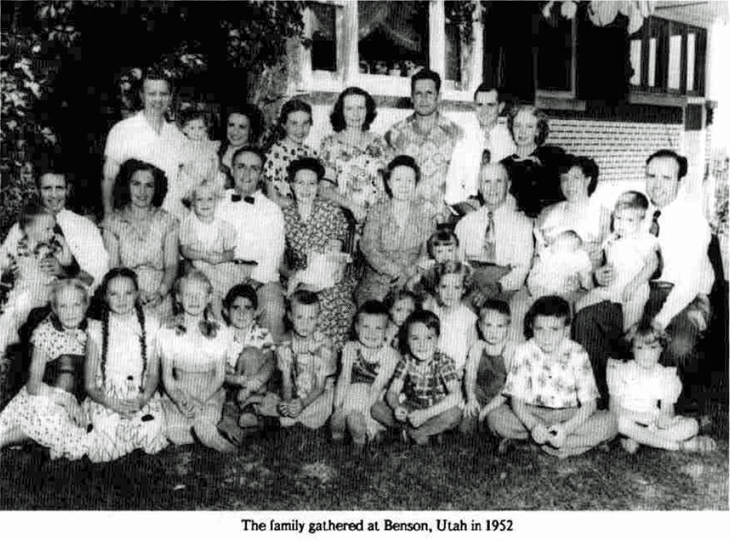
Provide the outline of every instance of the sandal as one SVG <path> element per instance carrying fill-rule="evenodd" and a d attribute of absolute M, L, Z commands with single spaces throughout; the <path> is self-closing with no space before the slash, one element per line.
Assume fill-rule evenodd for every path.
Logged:
<path fill-rule="evenodd" d="M 693 452 L 703 454 L 709 453 L 715 451 L 717 447 L 717 443 L 709 436 L 696 436 L 681 443 L 681 450 L 689 452 Z"/>

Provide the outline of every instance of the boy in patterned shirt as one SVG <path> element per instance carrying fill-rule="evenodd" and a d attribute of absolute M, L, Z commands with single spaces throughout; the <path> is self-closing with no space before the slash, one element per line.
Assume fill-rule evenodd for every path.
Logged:
<path fill-rule="evenodd" d="M 570 304 L 560 296 L 544 296 L 535 301 L 524 320 L 528 341 L 517 347 L 503 392 L 511 401 L 495 410 L 490 423 L 491 428 L 506 440 L 500 444 L 500 450 L 505 452 L 509 439 L 526 440 L 531 437 L 545 452 L 562 458 L 582 453 L 617 435 L 616 421 L 608 411 L 597 411 L 596 404 L 598 392 L 588 355 L 583 347 L 568 338 L 570 330 Z"/>
<path fill-rule="evenodd" d="M 440 333 L 440 321 L 433 312 L 420 310 L 411 314 L 404 324 L 406 341 L 405 347 L 406 353 L 396 367 L 390 387 L 384 401 L 375 402 L 371 410 L 371 416 L 385 426 L 401 428 L 405 440 L 411 439 L 420 446 L 428 443 L 430 436 L 438 435 L 459 425 L 462 416 L 461 407 L 463 401 L 460 382 L 453 359 L 437 349 Z"/>

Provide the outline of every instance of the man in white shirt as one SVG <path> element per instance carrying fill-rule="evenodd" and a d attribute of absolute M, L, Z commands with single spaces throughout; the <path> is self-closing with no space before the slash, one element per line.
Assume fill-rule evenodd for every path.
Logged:
<path fill-rule="evenodd" d="M 465 216 L 456 224 L 455 233 L 459 240 L 460 257 L 471 265 L 474 269 L 473 277 L 476 294 L 480 297 L 497 297 L 508 301 L 524 283 L 530 268 L 534 249 L 533 226 L 532 220 L 516 209 L 508 198 L 510 181 L 507 170 L 501 163 L 483 164 L 480 170 L 480 192 L 484 201 L 482 208 Z"/>
<path fill-rule="evenodd" d="M 645 173 L 646 191 L 651 203 L 647 216 L 646 227 L 653 234 L 657 235 L 661 251 L 661 274 L 650 282 L 651 290 L 649 300 L 645 306 L 643 320 L 659 331 L 666 331 L 671 339 L 662 357 L 664 364 L 679 367 L 681 373 L 692 363 L 700 333 L 706 329 L 710 317 L 708 297 L 715 279 L 708 255 L 711 232 L 700 205 L 679 194 L 682 179 L 687 173 L 687 159 L 671 150 L 660 150 L 647 158 Z M 606 359 L 620 352 L 622 316 L 620 304 L 605 302 L 580 311 L 576 316 L 574 327 L 575 340 L 585 347 L 591 357 L 601 393 L 605 392 L 605 369 Z M 608 285 L 614 278 L 613 269 L 608 265 L 595 270 L 595 279 L 601 285 Z"/>
<path fill-rule="evenodd" d="M 186 142 L 185 137 L 175 124 L 166 121 L 164 116 L 172 101 L 172 83 L 160 73 L 147 73 L 142 82 L 142 89 L 140 93 L 144 106 L 143 110 L 114 125 L 108 135 L 104 153 L 105 159 L 102 184 L 102 200 L 105 216 L 112 211 L 112 195 L 116 177 L 122 163 L 129 159 L 135 158 L 155 165 L 165 172 L 168 182 L 168 191 L 162 207 L 179 217 L 182 206 L 180 201 L 185 194 L 177 193 L 179 168 L 183 160 L 182 150 Z"/>
<path fill-rule="evenodd" d="M 455 147 L 446 178 L 445 202 L 452 207 L 458 205 L 457 210 L 460 214 L 471 210 L 476 202 L 472 201 L 471 207 L 462 205 L 472 198 L 476 198 L 479 187 L 479 178 L 480 165 L 484 163 L 496 163 L 516 152 L 514 141 L 505 123 L 500 123 L 499 118 L 505 108 L 505 102 L 498 89 L 483 83 L 474 92 L 475 124 L 466 129 L 466 134 Z"/>
<path fill-rule="evenodd" d="M 265 158 L 258 150 L 244 147 L 235 152 L 232 158 L 232 167 L 235 184 L 235 189 L 227 190 L 216 211 L 217 216 L 233 225 L 237 235 L 234 255 L 240 275 L 236 281 L 249 283 L 256 289 L 260 311 L 259 323 L 270 331 L 275 341 L 280 341 L 285 333 L 283 320 L 285 309 L 283 291 L 279 281 L 279 266 L 283 257 L 285 246 L 285 222 L 280 208 L 263 194 L 259 188 Z"/>

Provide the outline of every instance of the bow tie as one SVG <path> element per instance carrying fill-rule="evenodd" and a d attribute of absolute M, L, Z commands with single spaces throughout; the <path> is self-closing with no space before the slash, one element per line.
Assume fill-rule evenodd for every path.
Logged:
<path fill-rule="evenodd" d="M 253 196 L 248 196 L 242 197 L 241 195 L 237 194 L 232 194 L 232 202 L 239 202 L 243 199 L 244 202 L 250 204 L 254 204 L 255 200 Z"/>

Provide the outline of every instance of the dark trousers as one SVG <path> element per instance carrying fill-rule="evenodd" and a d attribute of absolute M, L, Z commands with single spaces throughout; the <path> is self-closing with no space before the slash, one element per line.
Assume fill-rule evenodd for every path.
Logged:
<path fill-rule="evenodd" d="M 605 400 L 608 396 L 605 371 L 608 358 L 624 359 L 630 357 L 630 345 L 624 339 L 622 335 L 623 318 L 620 304 L 605 301 L 599 304 L 587 307 L 578 313 L 573 324 L 573 338 L 585 348 L 590 357 L 599 391 Z M 672 319 L 666 329 L 670 341 L 662 356 L 662 364 L 677 367 L 682 378 L 689 372 L 699 371 L 695 362 L 697 345 L 701 335 L 700 327 L 688 316 L 693 308 L 691 304 Z M 644 310 L 642 323 L 649 323 L 660 310 L 672 288 L 659 288 L 652 286 L 649 299 Z"/>

